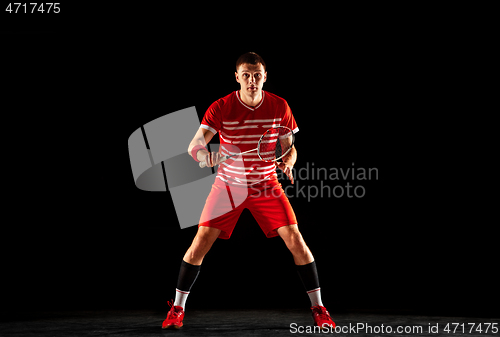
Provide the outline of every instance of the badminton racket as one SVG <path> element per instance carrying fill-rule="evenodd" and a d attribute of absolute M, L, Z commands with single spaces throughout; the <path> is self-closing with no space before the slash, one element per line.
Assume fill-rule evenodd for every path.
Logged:
<path fill-rule="evenodd" d="M 243 152 L 230 155 L 222 156 L 219 160 L 218 164 L 223 162 L 232 157 L 256 151 L 261 160 L 267 162 L 274 162 L 282 158 L 289 153 L 293 146 L 295 137 L 291 129 L 284 126 L 279 126 L 268 129 L 259 139 L 257 148 Z M 202 169 L 207 166 L 205 161 L 201 161 L 199 165 Z"/>

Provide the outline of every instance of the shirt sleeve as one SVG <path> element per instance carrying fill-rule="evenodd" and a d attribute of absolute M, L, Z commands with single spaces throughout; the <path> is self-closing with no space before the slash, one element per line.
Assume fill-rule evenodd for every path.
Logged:
<path fill-rule="evenodd" d="M 298 133 L 299 129 L 293 115 L 291 110 L 287 102 L 285 102 L 285 110 L 284 117 L 283 117 L 281 125 L 287 127 L 291 129 L 293 133 Z"/>
<path fill-rule="evenodd" d="M 213 102 L 207 110 L 202 120 L 200 127 L 208 130 L 214 133 L 215 135 L 221 128 L 221 109 L 218 101 L 214 102 L 214 104 Z"/>

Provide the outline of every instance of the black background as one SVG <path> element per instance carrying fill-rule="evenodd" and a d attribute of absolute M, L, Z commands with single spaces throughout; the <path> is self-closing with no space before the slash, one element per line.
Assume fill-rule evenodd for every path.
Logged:
<path fill-rule="evenodd" d="M 463 158 L 464 121 L 456 114 L 468 104 L 454 88 L 460 76 L 455 73 L 458 31 L 431 19 L 411 21 L 404 11 L 398 17 L 363 19 L 357 10 L 346 13 L 334 11 L 321 20 L 302 12 L 302 17 L 234 10 L 234 17 L 221 15 L 192 16 L 189 12 L 163 8 L 88 8 L 63 4 L 61 16 L 2 15 L 2 81 L 8 89 L 2 94 L 5 214 L 2 227 L 2 311 L 101 308 L 167 308 L 167 301 L 173 298 L 180 261 L 196 232 L 196 227 L 180 230 L 169 193 L 145 192 L 135 188 L 126 143 L 133 131 L 155 118 L 194 105 L 200 118 L 212 102 L 239 88 L 234 79 L 234 64 L 239 55 L 250 50 L 259 53 L 268 65 L 268 80 L 263 88 L 288 100 L 300 129 L 297 135 L 298 169 L 312 162 L 317 167 L 377 167 L 380 179 L 362 183 L 367 194 L 362 198 L 291 199 L 303 235 L 317 261 L 324 303 L 331 312 L 411 312 L 446 315 L 498 315 L 498 293 L 496 284 L 493 221 L 484 214 L 492 204 L 477 188 L 476 176 L 469 171 Z M 296 273 L 290 254 L 280 238 L 266 239 L 249 212 L 244 211 L 230 241 L 218 240 L 207 256 L 187 305 L 193 308 L 225 308 L 306 307 L 310 304 Z"/>

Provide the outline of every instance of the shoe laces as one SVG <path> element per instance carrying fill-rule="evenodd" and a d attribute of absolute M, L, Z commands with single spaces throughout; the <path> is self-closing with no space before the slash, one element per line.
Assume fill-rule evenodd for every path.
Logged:
<path fill-rule="evenodd" d="M 173 318 L 177 318 L 179 313 L 175 308 L 173 299 L 172 302 L 168 301 L 167 303 L 171 308 L 168 314 L 169 317 Z"/>
<path fill-rule="evenodd" d="M 323 320 L 331 320 L 331 318 L 328 312 L 325 307 L 321 306 L 317 305 L 319 306 L 314 306 L 313 309 L 318 316 Z"/>

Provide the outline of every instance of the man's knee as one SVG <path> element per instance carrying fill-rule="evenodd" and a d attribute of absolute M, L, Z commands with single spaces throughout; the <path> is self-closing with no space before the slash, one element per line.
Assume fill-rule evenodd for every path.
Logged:
<path fill-rule="evenodd" d="M 289 226 L 285 226 L 280 228 L 278 232 L 290 250 L 302 250 L 306 249 L 306 245 L 300 232 L 298 229 L 297 225 L 291 225 Z"/>
<path fill-rule="evenodd" d="M 214 242 L 217 238 L 220 233 L 220 230 L 213 228 L 200 226 L 196 235 L 186 255 L 190 260 L 195 260 L 197 261 L 203 258 L 210 249 Z"/>
<path fill-rule="evenodd" d="M 291 242 L 290 249 L 293 253 L 300 254 L 306 254 L 308 250 L 306 243 L 304 241 L 300 235 L 300 237 L 294 236 Z"/>

